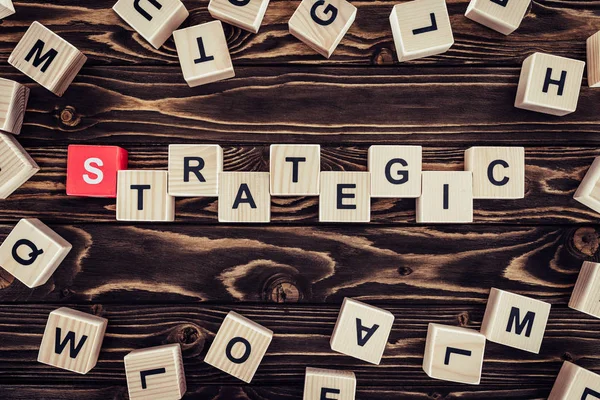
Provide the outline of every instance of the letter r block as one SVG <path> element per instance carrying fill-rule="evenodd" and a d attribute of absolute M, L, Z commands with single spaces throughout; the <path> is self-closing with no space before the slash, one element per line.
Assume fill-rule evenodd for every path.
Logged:
<path fill-rule="evenodd" d="M 118 221 L 173 222 L 175 217 L 175 202 L 173 197 L 167 194 L 167 171 L 145 170 L 120 170 L 117 176 L 117 188 L 116 217 Z"/>
<path fill-rule="evenodd" d="M 562 366 L 548 399 L 549 400 L 595 400 L 600 399 L 600 375 L 594 373 L 565 360 Z"/>
<path fill-rule="evenodd" d="M 253 33 L 257 33 L 261 25 L 264 15 L 269 4 L 269 0 L 210 0 L 208 9 L 212 17 L 249 31 Z"/>
<path fill-rule="evenodd" d="M 304 391 L 303 400 L 321 400 L 325 399 L 344 400 L 354 400 L 356 391 L 356 378 L 354 373 L 350 371 L 332 370 L 308 367 L 306 369 Z"/>
<path fill-rule="evenodd" d="M 223 169 L 223 151 L 220 145 L 195 145 L 174 144 L 169 145 L 168 164 L 168 173 L 169 195 L 177 197 L 218 197 L 218 178 Z"/>
<path fill-rule="evenodd" d="M 224 172 L 219 175 L 218 222 L 239 223 L 265 223 L 270 222 L 271 197 L 269 190 L 269 173 L 261 172 Z"/>
<path fill-rule="evenodd" d="M 371 174 L 368 172 L 321 172 L 321 184 L 319 203 L 319 222 L 347 222 L 351 223 L 362 222 L 370 222 L 370 182 Z"/>
<path fill-rule="evenodd" d="M 600 214 L 600 157 L 596 157 L 579 186 L 574 195 L 574 199 L 590 208 Z"/>
<path fill-rule="evenodd" d="M 272 196 L 308 196 L 319 195 L 320 167 L 320 145 L 270 145 L 270 191 Z"/>
<path fill-rule="evenodd" d="M 422 146 L 393 146 L 377 145 L 369 147 L 368 154 L 368 168 L 371 175 L 371 197 L 376 198 L 417 198 L 421 196 Z"/>
<path fill-rule="evenodd" d="M 118 171 L 127 169 L 128 159 L 128 154 L 126 150 L 116 146 L 69 145 L 67 157 L 67 172 L 66 193 L 70 196 L 98 197 L 115 198 L 117 193 L 117 175 Z"/>
<path fill-rule="evenodd" d="M 465 152 L 465 171 L 470 171 L 473 175 L 473 199 L 519 199 L 524 197 L 525 183 L 525 152 L 523 147 L 472 147 Z"/>

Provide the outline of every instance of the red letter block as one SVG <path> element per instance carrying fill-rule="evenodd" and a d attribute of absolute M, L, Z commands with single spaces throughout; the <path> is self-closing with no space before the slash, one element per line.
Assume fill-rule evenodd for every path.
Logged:
<path fill-rule="evenodd" d="M 128 157 L 127 151 L 116 146 L 68 145 L 67 173 L 67 180 L 66 189 L 67 195 L 74 196 L 99 197 L 115 198 L 117 185 L 117 171 L 127 169 Z"/>

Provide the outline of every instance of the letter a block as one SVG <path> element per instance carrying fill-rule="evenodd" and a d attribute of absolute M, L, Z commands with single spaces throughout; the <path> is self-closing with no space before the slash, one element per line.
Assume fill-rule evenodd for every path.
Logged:
<path fill-rule="evenodd" d="M 600 213 L 600 157 L 596 157 L 583 179 L 574 195 L 574 199 L 595 211 Z"/>
<path fill-rule="evenodd" d="M 95 316 L 64 307 L 50 313 L 43 337 L 38 356 L 38 362 L 81 374 L 87 374 L 96 364 L 98 359 L 107 325 L 107 319 Z"/>
<path fill-rule="evenodd" d="M 583 264 L 569 302 L 569 307 L 600 319 L 600 263 L 590 262 L 586 261 Z"/>
<path fill-rule="evenodd" d="M 424 171 L 422 174 L 422 195 L 416 201 L 416 221 L 419 223 L 465 223 L 473 221 L 473 192 L 472 173 L 459 171 Z"/>
<path fill-rule="evenodd" d="M 465 171 L 470 171 L 473 175 L 473 199 L 519 199 L 524 197 L 525 181 L 525 160 L 523 147 L 472 147 L 465 152 Z"/>
<path fill-rule="evenodd" d="M 210 365 L 221 370 L 247 383 L 250 383 L 270 344 L 273 335 L 272 331 L 232 311 L 226 317 L 221 326 L 206 356 L 204 361 Z"/>
<path fill-rule="evenodd" d="M 356 391 L 356 378 L 354 373 L 349 371 L 330 370 L 317 368 L 307 367 L 306 372 L 303 400 L 322 400 L 326 399 L 345 400 L 354 400 Z"/>
<path fill-rule="evenodd" d="M 0 246 L 0 266 L 10 273 L 29 288 L 33 288 L 45 284 L 73 247 L 65 240 L 38 219 L 31 218 L 20 220 L 8 236 Z"/>
<path fill-rule="evenodd" d="M 58 96 L 62 96 L 87 60 L 87 57 L 72 45 L 48 29 L 38 22 L 34 22 L 14 49 L 9 58 L 8 62 L 41 85 Z"/>
<path fill-rule="evenodd" d="M 503 34 L 508 35 L 516 30 L 521 23 L 526 13 L 531 1 L 529 0 L 471 0 L 465 14 L 466 17 L 487 27 Z"/>
<path fill-rule="evenodd" d="M 115 198 L 117 193 L 117 175 L 118 171 L 127 169 L 128 159 L 128 154 L 126 150 L 116 146 L 69 145 L 67 157 L 67 172 L 66 193 L 70 196 L 102 197 L 111 198 Z"/>
<path fill-rule="evenodd" d="M 129 396 L 130 400 L 180 400 L 186 392 L 186 385 L 181 346 L 177 343 L 135 350 L 126 355 L 124 360 Z"/>
<path fill-rule="evenodd" d="M 292 16 L 289 22 L 289 30 L 291 34 L 306 44 L 324 57 L 328 58 L 332 55 L 336 48 L 355 20 L 357 9 L 355 6 L 344 0 L 303 0 Z"/>
<path fill-rule="evenodd" d="M 376 198 L 417 198 L 421 196 L 422 146 L 378 146 L 371 146 L 368 151 L 368 168 L 371 175 L 371 197 Z"/>
<path fill-rule="evenodd" d="M 345 297 L 331 338 L 330 344 L 332 350 L 378 365 L 380 362 L 388 340 L 394 321 L 394 316 L 391 312 Z"/>
<path fill-rule="evenodd" d="M 270 222 L 271 197 L 269 191 L 269 173 L 259 172 L 225 172 L 220 174 L 219 191 L 218 217 L 219 222 L 242 223 L 265 223 Z"/>
<path fill-rule="evenodd" d="M 489 341 L 538 354 L 540 349 L 550 311 L 551 305 L 538 300 L 492 288 L 488 301 L 481 327 L 481 331 Z"/>
<path fill-rule="evenodd" d="M 321 185 L 319 203 L 319 222 L 370 222 L 370 172 L 321 172 Z"/>
<path fill-rule="evenodd" d="M 118 172 L 116 212 L 118 221 L 139 221 L 170 222 L 174 221 L 175 215 L 175 205 L 174 198 L 167 193 L 167 171 L 137 170 L 122 170 Z"/>
<path fill-rule="evenodd" d="M 31 177 L 40 170 L 36 163 L 12 135 L 4 134 L 0 133 L 0 199 L 5 199 L 21 186 Z"/>
<path fill-rule="evenodd" d="M 169 194 L 176 197 L 218 197 L 218 178 L 223 169 L 223 151 L 220 145 L 182 145 L 169 145 L 168 166 Z"/>
<path fill-rule="evenodd" d="M 257 33 L 261 25 L 264 15 L 269 4 L 269 0 L 211 0 L 209 4 L 208 9 L 212 17 L 249 31 L 253 33 Z"/>
<path fill-rule="evenodd" d="M 595 400 L 600 399 L 600 375 L 594 373 L 567 361 L 566 360 L 563 364 L 556 381 L 547 400 Z"/>
<path fill-rule="evenodd" d="M 0 0 L 0 19 L 3 19 L 15 13 L 15 10 L 13 5 L 12 0 Z"/>
<path fill-rule="evenodd" d="M 320 145 L 270 145 L 270 191 L 272 196 L 308 196 L 319 195 L 320 165 Z"/>
<path fill-rule="evenodd" d="M 30 91 L 27 87 L 13 81 L 1 78 L 0 79 L 0 130 L 16 135 L 20 134 Z"/>
<path fill-rule="evenodd" d="M 480 333 L 469 329 L 430 323 L 428 329 L 425 352 L 423 363 L 423 370 L 432 378 L 448 381 L 470 384 L 480 384 L 486 337 Z"/>
<path fill-rule="evenodd" d="M 586 42 L 587 56 L 587 69 L 588 87 L 600 87 L 600 30 L 593 35 L 588 38 Z"/>

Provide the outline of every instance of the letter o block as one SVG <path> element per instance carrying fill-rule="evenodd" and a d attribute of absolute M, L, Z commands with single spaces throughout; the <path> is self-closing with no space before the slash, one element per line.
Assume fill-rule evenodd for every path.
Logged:
<path fill-rule="evenodd" d="M 473 199 L 519 199 L 524 197 L 525 185 L 525 152 L 523 147 L 472 147 L 465 152 L 465 171 L 470 171 L 473 175 Z"/>
<path fill-rule="evenodd" d="M 594 373 L 565 360 L 562 366 L 548 399 L 549 400 L 593 400 L 600 399 L 600 375 Z"/>
<path fill-rule="evenodd" d="M 116 146 L 99 146 L 77 145 L 69 145 L 67 159 L 67 172 L 66 193 L 70 196 L 98 197 L 115 198 L 117 193 L 117 175 L 118 171 L 127 169 L 128 159 L 128 152 L 121 148 Z"/>
<path fill-rule="evenodd" d="M 356 378 L 354 373 L 350 371 L 331 370 L 318 368 L 306 367 L 305 382 L 303 400 L 354 400 L 356 391 Z"/>

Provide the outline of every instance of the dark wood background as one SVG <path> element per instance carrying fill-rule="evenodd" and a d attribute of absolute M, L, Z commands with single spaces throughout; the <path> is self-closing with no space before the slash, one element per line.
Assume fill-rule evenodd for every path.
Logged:
<path fill-rule="evenodd" d="M 10 399 L 127 399 L 123 357 L 134 349 L 175 342 L 183 344 L 189 399 L 301 399 L 305 366 L 350 369 L 358 374 L 358 399 L 546 399 L 564 359 L 600 373 L 600 321 L 566 307 L 583 260 L 600 260 L 600 228 L 597 215 L 571 198 L 593 158 L 600 155 L 600 89 L 582 88 L 577 112 L 561 119 L 513 108 L 521 62 L 535 50 L 585 60 L 585 39 L 600 28 L 600 1 L 534 1 L 521 27 L 508 38 L 464 18 L 468 0 L 449 0 L 448 5 L 456 43 L 445 55 L 397 64 L 388 17 L 396 0 L 356 1 L 358 18 L 330 60 L 325 60 L 288 34 L 287 22 L 300 1 L 272 0 L 258 35 L 225 25 L 237 78 L 191 89 L 183 79 L 172 39 L 156 51 L 110 10 L 116 0 L 16 1 L 17 13 L 0 24 L 0 76 L 25 83 L 32 89 L 21 140 L 42 170 L 0 206 L 0 241 L 21 217 L 39 217 L 73 244 L 72 252 L 46 285 L 32 290 L 0 272 L 0 397 Z M 414 200 L 373 199 L 372 224 L 342 225 L 317 224 L 317 198 L 273 198 L 273 223 L 263 226 L 217 225 L 216 199 L 177 199 L 177 223 L 161 225 L 116 223 L 114 200 L 66 197 L 65 193 L 66 147 L 70 144 L 117 144 L 130 151 L 130 168 L 166 168 L 168 143 L 218 143 L 224 147 L 226 170 L 268 171 L 269 143 L 321 143 L 323 170 L 365 170 L 367 149 L 370 144 L 416 144 L 424 146 L 424 170 L 462 170 L 464 150 L 473 145 L 522 145 L 526 147 L 526 199 L 475 201 L 475 223 L 466 225 L 425 226 L 414 223 Z M 421 368 L 427 326 L 430 321 L 479 329 L 489 290 L 492 286 L 548 301 L 554 306 L 539 356 L 488 342 L 481 386 L 453 384 L 428 378 Z M 49 311 L 66 305 L 110 319 L 98 366 L 84 377 L 35 362 Z M 9 54 L 33 20 L 41 22 L 84 52 L 90 58 L 66 94 L 59 99 L 7 64 Z M 247 385 L 201 362 L 223 318 L 231 308 L 275 331 L 274 340 L 251 385 Z M 328 343 L 341 301 L 347 295 L 393 311 L 397 320 L 381 365 L 376 367 L 330 351 Z M 191 15 L 184 26 L 211 21 L 206 0 L 183 0 Z"/>

